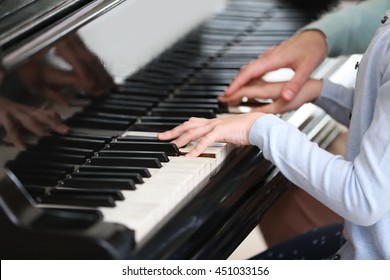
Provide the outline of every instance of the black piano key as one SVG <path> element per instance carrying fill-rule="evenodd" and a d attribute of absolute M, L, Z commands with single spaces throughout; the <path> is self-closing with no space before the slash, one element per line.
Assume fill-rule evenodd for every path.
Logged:
<path fill-rule="evenodd" d="M 167 102 L 174 104 L 178 104 L 175 106 L 180 107 L 182 103 L 197 104 L 209 104 L 216 105 L 219 113 L 224 113 L 228 112 L 228 105 L 225 103 L 220 102 L 215 98 L 194 98 L 194 96 L 183 96 L 179 97 L 175 97 L 170 99 L 163 100 Z"/>
<path fill-rule="evenodd" d="M 218 85 L 197 85 L 189 84 L 187 85 L 182 87 L 180 91 L 181 92 L 192 91 L 190 92 L 198 91 L 202 92 L 206 91 L 219 93 L 221 96 L 226 88 L 226 86 Z"/>
<path fill-rule="evenodd" d="M 225 88 L 231 83 L 231 79 L 220 79 L 207 78 L 203 79 L 196 79 L 191 82 L 192 85 L 197 86 L 195 85 L 208 86 L 208 85 L 215 86 L 221 86 Z"/>
<path fill-rule="evenodd" d="M 27 169 L 22 166 L 15 166 L 9 169 L 16 175 L 28 175 L 45 176 L 49 176 L 57 178 L 58 180 L 62 179 L 68 174 L 66 171 L 62 170 L 56 170 L 46 169 L 34 168 L 34 166 Z"/>
<path fill-rule="evenodd" d="M 31 196 L 35 199 L 35 197 L 40 196 L 46 195 L 48 191 L 48 189 L 54 187 L 52 186 L 47 186 L 35 185 L 23 184 L 24 187 Z"/>
<path fill-rule="evenodd" d="M 74 114 L 72 117 L 88 117 L 100 119 L 113 120 L 135 122 L 137 119 L 137 117 L 133 115 L 115 114 L 100 112 L 88 112 L 82 111 L 84 112 L 79 112 Z M 100 136 L 103 137 L 103 136 L 104 135 Z"/>
<path fill-rule="evenodd" d="M 101 212 L 99 210 L 82 208 L 84 209 L 55 208 L 46 208 L 42 207 L 42 214 L 38 218 L 32 225 L 33 228 L 41 229 L 53 229 L 57 230 L 64 229 L 68 230 L 73 229 L 79 230 L 82 229 L 86 229 L 92 225 L 102 220 L 103 217 Z"/>
<path fill-rule="evenodd" d="M 242 67 L 243 63 L 243 61 L 232 61 L 220 60 L 218 61 L 214 61 L 208 65 L 208 68 L 211 69 L 218 71 L 227 69 L 227 70 L 231 69 L 236 70 L 237 74 L 238 72 L 238 70 Z M 250 61 L 246 61 L 247 64 Z"/>
<path fill-rule="evenodd" d="M 8 161 L 5 166 L 11 170 L 14 168 L 18 169 L 19 168 L 24 170 L 33 172 L 36 168 L 43 170 L 59 170 L 64 171 L 69 174 L 73 172 L 75 169 L 74 165 L 55 162 L 36 162 L 32 165 L 29 163 L 22 162 L 13 160 L 14 161 Z"/>
<path fill-rule="evenodd" d="M 101 150 L 102 149 L 106 146 L 106 142 L 102 140 L 97 140 L 85 138 L 72 137 L 68 136 L 56 136 L 52 137 L 43 137 L 39 140 L 38 145 L 57 146 L 61 145 L 62 146 L 91 149 L 97 150 Z"/>
<path fill-rule="evenodd" d="M 45 153 L 49 152 L 50 153 L 70 154 L 73 155 L 82 155 L 88 157 L 90 157 L 94 155 L 94 151 L 91 149 L 83 149 L 75 148 L 60 146 L 49 146 L 31 145 L 33 146 L 29 146 L 27 150 L 36 152 Z"/>
<path fill-rule="evenodd" d="M 95 178 L 67 178 L 63 180 L 62 186 L 68 188 L 78 188 L 99 189 L 103 188 L 110 189 L 134 190 L 136 189 L 134 181 L 130 179 L 115 179 L 99 178 Z"/>
<path fill-rule="evenodd" d="M 188 78 L 191 74 L 192 72 L 191 70 L 178 72 L 177 69 L 167 68 L 161 68 L 158 66 L 156 67 L 151 67 L 147 69 L 141 73 L 142 75 L 151 76 L 155 75 L 160 77 L 173 76 L 177 78 L 179 77 L 183 79 L 184 80 Z"/>
<path fill-rule="evenodd" d="M 179 103 L 190 103 L 199 104 L 197 103 L 204 104 L 219 104 L 220 102 L 215 98 L 186 98 L 178 97 L 174 96 L 176 97 L 164 99 L 164 102 Z"/>
<path fill-rule="evenodd" d="M 66 123 L 69 127 L 83 127 L 110 130 L 108 129 L 117 130 L 125 130 L 131 126 L 134 122 L 135 121 L 123 121 L 106 119 L 102 119 L 86 117 L 74 117 L 72 118 L 67 120 Z"/>
<path fill-rule="evenodd" d="M 25 185 L 26 190 L 34 197 L 50 196 L 52 195 L 59 196 L 63 195 L 64 196 L 70 195 L 87 196 L 93 195 L 94 196 L 111 197 L 116 200 L 120 200 L 121 201 L 125 199 L 121 191 L 117 189 L 86 189 L 66 188 L 62 188 L 38 185 Z"/>
<path fill-rule="evenodd" d="M 85 111 L 90 112 L 101 112 L 110 113 L 125 114 L 138 116 L 147 114 L 148 108 L 144 107 L 140 107 L 124 105 L 100 104 L 102 105 L 93 106 L 89 106 L 84 109 Z"/>
<path fill-rule="evenodd" d="M 38 203 L 47 204 L 64 205 L 68 205 L 88 207 L 114 207 L 116 206 L 114 198 L 109 196 L 92 195 L 85 196 L 79 195 L 73 194 L 75 195 L 48 195 L 34 198 Z"/>
<path fill-rule="evenodd" d="M 125 88 L 122 93 L 120 92 L 114 92 L 110 94 L 110 98 L 118 100 L 143 101 L 151 102 L 154 104 L 160 101 L 160 98 L 158 97 L 150 96 L 146 96 L 142 94 L 137 94 L 133 92 L 128 92 L 126 91 L 130 89 Z M 164 95 L 168 95 L 167 93 Z"/>
<path fill-rule="evenodd" d="M 89 171 L 91 172 L 84 171 L 80 171 L 82 172 L 77 172 L 73 173 L 71 177 L 74 178 L 92 177 L 99 178 L 106 178 L 127 179 L 131 179 L 137 184 L 141 184 L 144 182 L 141 175 L 138 173 L 122 173 L 95 171 L 97 172 Z"/>
<path fill-rule="evenodd" d="M 193 99 L 202 98 L 213 98 L 217 99 L 218 97 L 223 95 L 223 92 L 209 90 L 199 91 L 191 91 L 187 90 L 185 91 L 181 91 L 177 93 L 176 92 L 176 97 L 183 98 L 195 98 Z"/>
<path fill-rule="evenodd" d="M 226 85 L 226 87 L 230 84 L 234 77 L 234 75 L 228 77 L 226 76 L 223 77 L 215 75 L 209 75 L 205 76 L 199 76 L 195 79 L 193 80 L 192 84 L 197 85 L 195 84 L 206 85 L 214 85 L 218 84 L 222 85 Z"/>
<path fill-rule="evenodd" d="M 98 153 L 98 156 L 104 156 L 125 157 L 132 157 L 149 158 L 153 158 L 157 159 L 161 162 L 169 162 L 169 158 L 165 152 L 153 151 L 136 151 L 122 150 L 124 151 L 118 150 L 103 150 Z"/>
<path fill-rule="evenodd" d="M 115 150 L 131 150 L 152 151 L 161 151 L 165 152 L 168 156 L 177 156 L 179 155 L 179 151 L 178 147 L 174 144 L 173 143 L 159 142 L 147 142 L 125 141 L 119 141 L 117 142 L 112 142 L 110 145 L 110 149 Z"/>
<path fill-rule="evenodd" d="M 173 108 L 188 109 L 190 110 L 195 109 L 202 109 L 211 110 L 216 113 L 220 112 L 219 111 L 219 107 L 218 104 L 204 104 L 184 103 L 180 103 L 166 102 L 162 102 L 158 104 L 158 107 L 163 108 Z"/>
<path fill-rule="evenodd" d="M 156 158 L 147 158 L 135 157 L 103 156 L 95 156 L 91 158 L 89 163 L 92 165 L 98 165 L 119 166 L 126 166 L 154 168 L 161 168 L 162 166 L 160 161 Z"/>
<path fill-rule="evenodd" d="M 129 82 L 138 83 L 145 83 L 171 88 L 176 85 L 182 83 L 182 81 L 180 80 L 178 81 L 174 79 L 170 79 L 170 77 L 168 77 L 165 79 L 161 78 L 161 79 L 156 78 L 154 79 L 150 79 L 146 77 L 132 76 L 132 77 L 127 80 L 126 81 L 127 86 Z"/>
<path fill-rule="evenodd" d="M 125 93 L 131 95 L 144 95 L 146 99 L 147 98 L 153 97 L 159 99 L 164 98 L 168 96 L 171 90 L 160 86 L 144 85 L 140 85 L 138 82 L 138 85 L 134 85 L 130 82 L 126 82 L 126 84 L 120 85 L 117 89 L 119 93 Z"/>
<path fill-rule="evenodd" d="M 163 132 L 172 129 L 182 123 L 177 122 L 175 123 L 158 122 L 143 122 L 139 123 L 135 123 L 130 129 L 131 130 L 137 131 L 156 132 Z"/>
<path fill-rule="evenodd" d="M 212 111 L 214 110 L 204 109 L 194 109 L 188 110 L 190 109 L 170 108 L 153 108 L 151 111 L 151 115 L 154 116 L 170 116 L 191 117 L 195 117 L 212 118 L 216 118 L 216 114 Z"/>
<path fill-rule="evenodd" d="M 108 196 L 113 198 L 116 200 L 123 201 L 124 197 L 121 191 L 116 189 L 85 189 L 65 188 L 50 188 L 47 192 L 51 195 L 58 195 L 56 196 L 65 195 L 80 195 L 87 196 L 91 195 L 104 196 Z"/>
<path fill-rule="evenodd" d="M 23 184 L 41 185 L 44 186 L 57 186 L 59 181 L 58 178 L 54 176 L 42 175 L 22 174 L 18 174 L 17 177 L 22 183 Z"/>
<path fill-rule="evenodd" d="M 121 167 L 105 166 L 101 166 L 83 165 L 78 168 L 79 173 L 80 172 L 99 172 L 106 173 L 104 172 L 111 173 L 136 173 L 143 177 L 147 178 L 151 177 L 151 175 L 148 169 L 143 167 Z"/>
<path fill-rule="evenodd" d="M 170 65 L 174 65 L 188 67 L 195 69 L 201 69 L 207 66 L 208 59 L 204 58 L 202 58 L 198 60 L 193 60 L 189 61 L 188 59 L 177 57 L 164 57 L 162 60 L 161 58 L 161 62 L 164 62 Z"/>
<path fill-rule="evenodd" d="M 17 161 L 21 161 L 32 164 L 32 165 L 36 162 L 56 162 L 61 163 L 78 165 L 79 164 L 84 164 L 86 161 L 87 157 L 82 155 L 67 155 L 59 153 L 52 153 L 50 152 L 44 153 L 32 151 L 26 151 L 18 154 L 16 158 Z"/>
<path fill-rule="evenodd" d="M 107 135 L 103 133 L 94 134 L 87 132 L 89 133 L 77 132 L 72 131 L 66 136 L 79 139 L 95 140 L 102 141 L 105 143 L 109 143 L 113 138 L 113 136 Z"/>
<path fill-rule="evenodd" d="M 134 100 L 130 100 L 114 98 L 111 98 L 111 96 L 106 98 L 105 98 L 102 100 L 94 101 L 89 105 L 92 106 L 98 106 L 107 104 L 112 105 L 120 105 L 133 106 L 145 108 L 149 108 L 153 107 L 154 103 L 155 102 L 150 102 L 143 100 L 138 100 L 140 101 Z"/>
<path fill-rule="evenodd" d="M 182 123 L 188 120 L 190 118 L 186 117 L 170 117 L 152 116 L 142 116 L 144 117 L 140 117 L 140 122 L 151 122 L 170 123 Z"/>

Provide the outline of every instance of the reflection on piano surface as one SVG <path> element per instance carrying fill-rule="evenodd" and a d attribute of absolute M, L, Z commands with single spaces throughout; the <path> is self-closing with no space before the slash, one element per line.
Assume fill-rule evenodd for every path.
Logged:
<path fill-rule="evenodd" d="M 124 3 L 81 28 L 77 35 L 71 32 L 51 47 L 45 44 L 40 50 L 30 54 L 26 64 L 11 59 L 23 46 L 3 48 L 3 63 L 8 72 L 1 91 L 8 96 L 15 94 L 15 81 L 27 91 L 33 92 L 48 84 L 29 78 L 38 68 L 25 66 L 41 58 L 38 64 L 57 68 L 45 73 L 69 76 L 78 69 L 69 65 L 69 53 L 60 49 L 70 40 L 77 41 L 81 38 L 87 49 L 93 50 L 92 60 L 100 59 L 115 81 L 99 77 L 98 82 L 106 80 L 96 88 L 83 87 L 83 83 L 55 83 L 44 74 L 51 89 L 64 95 L 71 104 L 70 108 L 56 107 L 72 129 L 71 134 L 46 136 L 34 141 L 23 151 L 16 151 L 4 160 L 8 175 L 0 183 L 0 220 L 2 231 L 0 250 L 2 258 L 57 258 L 80 259 L 131 258 L 150 259 L 227 258 L 255 226 L 272 203 L 290 184 L 271 163 L 264 159 L 261 151 L 253 147 L 235 147 L 218 142 L 199 158 L 191 159 L 182 156 L 189 147 L 179 149 L 171 143 L 156 141 L 155 134 L 175 126 L 192 116 L 211 118 L 233 113 L 233 109 L 217 101 L 240 67 L 268 48 L 284 40 L 317 15 L 318 10 L 293 8 L 288 4 L 270 0 L 248 0 L 244 1 L 228 1 L 224 7 L 183 36 L 163 52 L 135 71 L 135 65 L 126 65 L 124 56 L 118 60 L 116 52 L 125 48 L 127 52 L 135 52 L 136 47 L 107 38 L 104 29 L 113 37 L 118 30 L 109 30 L 104 23 L 115 20 L 115 10 L 138 4 Z M 298 127 L 321 146 L 326 147 L 339 132 L 338 125 L 323 112 L 313 105 L 307 104 L 299 110 L 280 116 Z M 316 73 L 323 78 L 345 63 L 346 59 L 328 60 Z M 92 72 L 105 73 L 99 65 L 92 63 Z M 39 34 L 32 37 L 31 42 L 41 42 Z M 219 7 L 223 1 L 216 1 L 212 9 Z M 135 54 L 139 64 L 146 63 Z M 243 104 L 238 111 L 245 109 L 250 104 Z M 97 35 L 95 24 L 101 29 Z M 121 37 L 129 36 L 122 32 Z M 33 73 L 26 73 L 26 68 Z"/>

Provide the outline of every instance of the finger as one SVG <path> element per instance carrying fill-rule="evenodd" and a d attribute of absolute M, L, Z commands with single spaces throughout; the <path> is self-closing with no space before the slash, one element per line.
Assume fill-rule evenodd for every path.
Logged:
<path fill-rule="evenodd" d="M 272 103 L 264 105 L 254 108 L 252 108 L 251 112 L 261 112 L 271 114 L 275 114 L 284 113 L 295 109 L 299 106 L 294 106 L 294 103 L 289 102 L 282 99 L 280 99 Z"/>
<path fill-rule="evenodd" d="M 203 153 L 207 148 L 208 146 L 214 142 L 215 142 L 215 136 L 212 129 L 212 131 L 208 134 L 204 135 L 201 139 L 190 152 L 185 155 L 187 157 L 196 157 Z"/>
<path fill-rule="evenodd" d="M 96 55 L 90 51 L 81 39 L 77 36 L 73 36 L 70 41 L 70 43 L 72 46 L 73 56 L 77 57 L 77 61 L 73 62 L 72 65 L 82 85 L 84 90 L 89 94 L 93 96 L 101 96 L 107 94 L 113 85 L 113 80 L 104 67 L 102 63 Z"/>
<path fill-rule="evenodd" d="M 61 94 L 57 92 L 51 89 L 52 88 L 44 87 L 46 88 L 41 88 L 40 90 L 43 96 L 44 96 L 49 100 L 56 104 L 64 106 L 69 106 L 69 105 L 66 99 L 60 95 Z"/>
<path fill-rule="evenodd" d="M 229 103 L 229 105 L 234 106 L 240 104 L 243 98 L 253 99 L 257 98 L 262 99 L 270 99 L 274 100 L 279 98 L 280 93 L 283 83 L 261 83 L 261 85 L 256 85 L 255 82 L 253 86 L 246 86 L 237 91 L 235 95 L 229 96 L 222 96 L 218 98 L 221 102 Z"/>
<path fill-rule="evenodd" d="M 70 128 L 63 123 L 59 115 L 53 110 L 36 110 L 33 115 L 40 122 L 48 127 L 52 130 L 58 133 L 62 134 L 66 134 L 70 132 Z"/>
<path fill-rule="evenodd" d="M 213 128 L 212 122 L 207 125 L 199 125 L 188 129 L 177 138 L 173 141 L 178 147 L 182 147 L 189 143 L 189 142 L 197 140 L 202 137 L 209 133 Z"/>
<path fill-rule="evenodd" d="M 45 75 L 47 82 L 50 86 L 58 86 L 67 87 L 65 86 L 77 87 L 79 86 L 78 79 L 75 73 L 71 71 L 66 71 L 49 67 L 45 69 Z"/>
<path fill-rule="evenodd" d="M 34 134 L 35 135 L 40 137 L 43 136 L 48 136 L 50 135 L 44 127 L 44 125 L 35 119 L 29 112 L 19 111 L 17 115 L 15 117 L 20 124 L 27 130 Z"/>
<path fill-rule="evenodd" d="M 85 61 L 84 53 L 82 50 L 85 46 L 81 40 L 76 36 L 72 35 L 61 41 L 56 45 L 57 53 L 63 58 L 72 66 L 73 70 L 76 74 L 77 78 L 81 88 L 82 89 L 88 92 L 92 92 L 95 87 L 95 79 L 93 76 L 94 70 L 90 70 L 88 65 Z"/>
<path fill-rule="evenodd" d="M 207 123 L 210 120 L 199 118 L 190 118 L 189 120 L 170 130 L 158 134 L 158 139 L 162 140 L 166 140 L 175 139 L 189 129 L 193 128 L 193 127 Z"/>
<path fill-rule="evenodd" d="M 224 94 L 228 96 L 233 94 L 243 86 L 252 80 L 252 79 L 257 78 L 262 76 L 266 73 L 270 71 L 278 69 L 282 67 L 286 66 L 284 62 L 272 57 L 268 55 L 267 56 L 263 56 L 258 59 L 243 69 L 234 79 L 228 88 L 226 90 Z"/>
<path fill-rule="evenodd" d="M 285 86 L 283 87 L 281 95 L 285 100 L 290 101 L 295 98 L 295 97 L 301 89 L 306 81 L 307 81 L 309 77 L 312 72 L 312 70 L 308 65 L 306 68 L 306 65 L 302 65 L 300 68 L 295 71 L 295 75 L 294 76 L 290 81 L 286 82 Z"/>
<path fill-rule="evenodd" d="M 6 114 L 3 124 L 4 124 L 4 128 L 9 139 L 16 147 L 20 148 L 24 148 L 26 147 L 19 133 L 15 120 L 8 114 Z"/>

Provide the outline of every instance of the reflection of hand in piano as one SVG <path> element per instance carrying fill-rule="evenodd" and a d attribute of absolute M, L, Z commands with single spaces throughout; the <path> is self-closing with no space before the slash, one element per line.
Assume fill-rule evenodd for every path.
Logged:
<path fill-rule="evenodd" d="M 108 73 L 96 55 L 95 55 L 89 50 L 81 39 L 75 34 L 71 34 L 71 35 L 57 43 L 55 47 L 56 49 L 56 53 L 66 60 L 73 68 L 73 74 L 75 81 L 74 86 L 84 91 L 89 95 L 94 96 L 101 96 L 109 93 L 114 86 L 113 78 Z"/>
<path fill-rule="evenodd" d="M 99 60 L 85 45 L 77 35 L 73 34 L 58 42 L 55 46 L 56 53 L 70 65 L 71 69 L 63 69 L 46 60 L 47 54 L 47 50 L 43 51 L 32 59 L 20 67 L 19 74 L 25 83 L 30 92 L 50 100 L 55 103 L 63 105 L 69 103 L 60 94 L 61 90 L 70 87 L 82 91 L 91 96 L 101 96 L 109 93 L 114 86 L 113 80 Z"/>
<path fill-rule="evenodd" d="M 48 100 L 61 105 L 67 105 L 68 101 L 62 96 L 61 92 L 65 89 L 69 87 L 83 91 L 89 95 L 94 96 L 99 96 L 108 94 L 114 85 L 113 80 L 95 55 L 91 53 L 82 41 L 77 35 L 73 34 L 57 43 L 56 47 L 56 53 L 73 67 L 71 70 L 65 69 L 55 66 L 46 59 L 48 53 L 45 49 L 18 68 L 17 75 L 22 81 L 23 86 L 21 91 L 23 95 L 32 94 L 39 98 L 32 103 L 41 102 L 41 99 Z M 26 147 L 23 139 L 20 128 L 22 128 L 38 137 L 50 135 L 50 130 L 62 134 L 68 134 L 69 128 L 62 121 L 58 114 L 53 110 L 38 108 L 28 105 L 19 104 L 2 97 L 0 107 L 0 125 L 4 126 L 9 141 L 19 147 Z M 8 78 L 1 72 L 1 81 Z"/>
<path fill-rule="evenodd" d="M 21 127 L 38 136 L 50 135 L 49 130 L 54 131 L 61 134 L 65 134 L 69 132 L 69 128 L 61 122 L 60 117 L 52 110 L 38 108 L 38 109 L 31 106 L 24 105 L 13 102 L 3 97 L 0 97 L 0 125 L 4 126 L 8 139 L 18 147 L 26 147 L 21 137 L 20 132 Z"/>

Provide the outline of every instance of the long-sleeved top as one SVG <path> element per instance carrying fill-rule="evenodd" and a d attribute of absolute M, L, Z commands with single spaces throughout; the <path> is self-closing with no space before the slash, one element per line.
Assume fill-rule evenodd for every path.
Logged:
<path fill-rule="evenodd" d="M 348 120 L 347 116 L 352 112 L 345 158 L 333 155 L 322 149 L 315 143 L 309 141 L 306 136 L 293 126 L 273 115 L 268 114 L 256 120 L 250 131 L 250 143 L 261 148 L 265 157 L 274 163 L 287 178 L 333 210 L 345 219 L 346 242 L 339 251 L 342 259 L 390 259 L 390 97 L 390 18 L 384 24 L 380 23 L 385 11 L 377 20 L 378 29 L 361 61 L 358 71 L 355 92 L 325 80 L 320 99 L 316 101 L 325 111 L 339 119 Z"/>
<path fill-rule="evenodd" d="M 349 5 L 349 6 L 334 12 L 326 14 L 318 20 L 304 27 L 300 31 L 311 29 L 316 29 L 320 30 L 325 34 L 328 48 L 328 56 L 336 56 L 344 54 L 364 53 L 373 36 L 378 25 L 378 21 L 376 19 L 383 16 L 383 11 L 386 11 L 390 6 L 390 0 L 367 0 L 354 5 Z"/>

